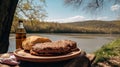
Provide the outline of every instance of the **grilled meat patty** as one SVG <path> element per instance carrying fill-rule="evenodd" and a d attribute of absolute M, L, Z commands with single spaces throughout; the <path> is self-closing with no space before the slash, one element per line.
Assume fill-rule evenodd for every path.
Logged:
<path fill-rule="evenodd" d="M 39 43 L 35 44 L 30 51 L 31 54 L 36 55 L 59 55 L 66 54 L 72 51 L 72 50 L 77 48 L 76 42 L 69 40 L 61 40 L 52 42 Z"/>

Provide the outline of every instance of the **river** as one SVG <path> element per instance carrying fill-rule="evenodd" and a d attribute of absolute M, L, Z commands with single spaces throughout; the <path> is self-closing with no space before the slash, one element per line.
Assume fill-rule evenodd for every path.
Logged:
<path fill-rule="evenodd" d="M 43 33 L 45 34 L 41 34 L 35 33 L 37 34 L 27 34 L 27 37 L 33 35 L 37 35 L 45 37 L 47 37 L 53 41 L 67 39 L 68 40 L 72 40 L 76 42 L 77 42 L 77 46 L 82 50 L 88 52 L 86 53 L 90 53 L 94 52 L 100 48 L 104 45 L 111 42 L 111 41 L 120 37 L 120 34 L 111 34 L 113 35 L 109 34 L 75 34 L 71 33 L 73 34 L 68 33 L 62 34 L 47 34 Z M 15 34 L 10 34 L 9 43 L 10 41 L 9 52 L 16 50 L 15 49 Z"/>

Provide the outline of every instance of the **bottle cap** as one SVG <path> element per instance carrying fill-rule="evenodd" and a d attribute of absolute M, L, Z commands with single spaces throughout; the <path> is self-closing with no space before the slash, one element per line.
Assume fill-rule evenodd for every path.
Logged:
<path fill-rule="evenodd" d="M 19 20 L 19 22 L 23 22 L 23 20 Z"/>
<path fill-rule="evenodd" d="M 18 28 L 24 28 L 23 25 L 23 20 L 19 20 L 19 24 Z"/>

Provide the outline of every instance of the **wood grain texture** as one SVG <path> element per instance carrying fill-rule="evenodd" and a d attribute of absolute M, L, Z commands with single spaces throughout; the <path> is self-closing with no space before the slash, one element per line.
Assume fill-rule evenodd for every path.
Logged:
<path fill-rule="evenodd" d="M 95 60 L 91 58 L 95 58 L 95 55 L 93 54 L 89 54 L 89 58 L 87 53 L 86 55 L 85 52 L 82 51 L 80 55 L 78 57 L 71 59 L 63 61 L 55 62 L 44 63 L 40 62 L 42 63 L 38 62 L 32 62 L 24 61 L 20 61 L 20 64 L 15 66 L 11 66 L 4 64 L 0 64 L 0 67 L 91 67 L 91 60 Z"/>

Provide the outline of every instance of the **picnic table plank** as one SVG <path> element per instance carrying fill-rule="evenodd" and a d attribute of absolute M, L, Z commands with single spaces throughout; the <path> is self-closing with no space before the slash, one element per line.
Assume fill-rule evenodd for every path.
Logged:
<path fill-rule="evenodd" d="M 57 67 L 55 66 L 60 67 L 91 67 L 91 63 L 94 61 L 95 57 L 95 55 L 93 54 L 86 54 L 83 52 L 81 52 L 80 56 L 73 59 L 62 61 L 57 62 L 45 63 L 41 63 L 31 62 L 25 61 L 21 61 L 19 65 L 13 66 L 8 65 L 4 64 L 1 64 L 0 62 L 0 67 Z"/>

